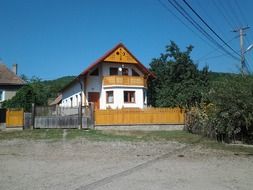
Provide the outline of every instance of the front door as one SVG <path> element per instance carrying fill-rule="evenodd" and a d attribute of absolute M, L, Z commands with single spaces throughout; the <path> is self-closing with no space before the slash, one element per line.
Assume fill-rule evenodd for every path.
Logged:
<path fill-rule="evenodd" d="M 94 105 L 95 109 L 99 109 L 99 97 L 100 93 L 98 92 L 88 92 L 88 102 L 90 102 L 94 103 Z"/>

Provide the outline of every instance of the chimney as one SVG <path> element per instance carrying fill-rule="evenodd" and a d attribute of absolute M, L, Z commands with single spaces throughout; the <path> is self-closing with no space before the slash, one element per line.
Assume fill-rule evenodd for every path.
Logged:
<path fill-rule="evenodd" d="M 18 64 L 17 66 L 17 64 L 13 64 L 12 69 L 13 73 L 17 75 Z"/>

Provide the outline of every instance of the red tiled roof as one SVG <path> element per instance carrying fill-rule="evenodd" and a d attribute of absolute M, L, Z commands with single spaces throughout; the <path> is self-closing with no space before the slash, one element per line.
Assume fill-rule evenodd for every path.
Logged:
<path fill-rule="evenodd" d="M 0 85 L 24 85 L 25 83 L 25 81 L 24 81 L 10 70 L 3 64 L 0 64 Z"/>

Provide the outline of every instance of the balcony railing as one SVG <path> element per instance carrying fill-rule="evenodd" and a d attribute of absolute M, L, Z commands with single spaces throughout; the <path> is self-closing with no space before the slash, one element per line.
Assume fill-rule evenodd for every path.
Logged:
<path fill-rule="evenodd" d="M 123 85 L 130 86 L 141 86 L 145 87 L 147 86 L 146 83 L 146 79 L 145 81 L 144 77 L 131 76 L 122 76 L 116 75 L 118 76 L 105 76 L 103 79 L 103 85 L 105 86 L 109 86 L 114 85 L 119 86 Z"/>

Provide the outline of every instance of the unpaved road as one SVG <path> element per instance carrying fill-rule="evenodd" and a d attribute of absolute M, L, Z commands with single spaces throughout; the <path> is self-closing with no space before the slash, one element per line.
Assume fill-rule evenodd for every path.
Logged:
<path fill-rule="evenodd" d="M 22 140 L 0 141 L 0 190 L 38 190 L 42 189 L 63 190 L 86 190 L 90 189 L 103 190 L 129 190 L 133 189 L 140 190 L 168 189 L 207 190 L 237 190 L 235 189 L 249 190 L 253 190 L 253 157 L 241 155 L 237 156 L 232 153 L 205 149 L 172 142 L 99 142 L 83 140 L 72 140 L 52 142 L 46 141 L 28 141 Z"/>

